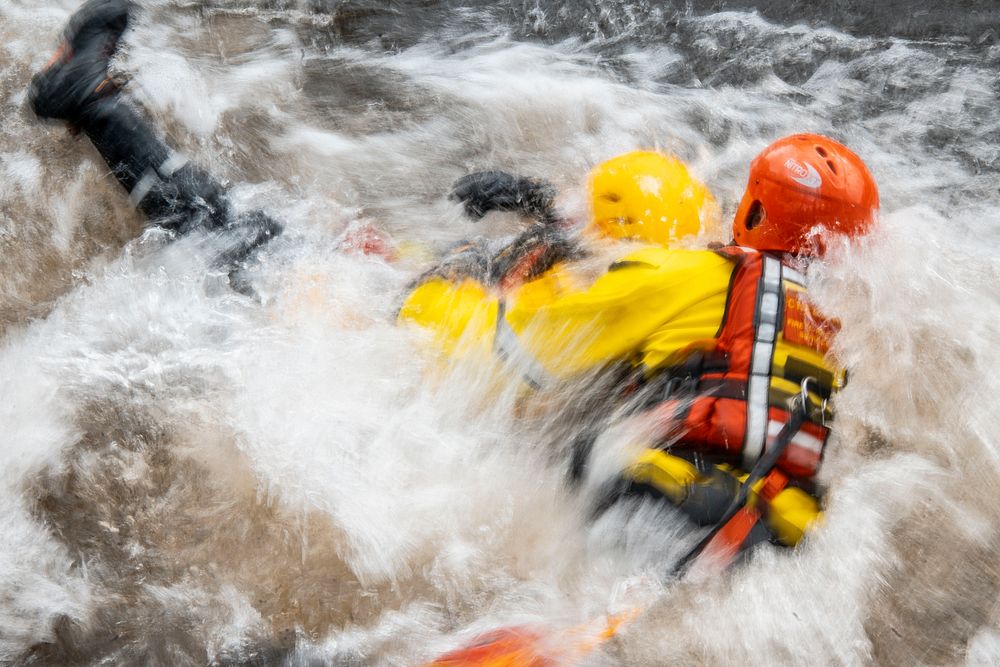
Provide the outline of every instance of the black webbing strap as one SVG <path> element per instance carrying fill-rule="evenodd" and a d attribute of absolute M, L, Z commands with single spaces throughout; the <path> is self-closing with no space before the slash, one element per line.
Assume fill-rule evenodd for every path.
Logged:
<path fill-rule="evenodd" d="M 754 485 L 766 476 L 775 466 L 778 460 L 808 417 L 809 402 L 807 390 L 807 386 L 811 378 L 806 378 L 802 383 L 802 392 L 796 397 L 794 408 L 790 411 L 788 419 L 771 444 L 754 466 L 729 507 L 719 520 L 702 539 L 683 556 L 672 569 L 671 575 L 680 577 L 720 531 L 746 503 L 748 496 Z"/>

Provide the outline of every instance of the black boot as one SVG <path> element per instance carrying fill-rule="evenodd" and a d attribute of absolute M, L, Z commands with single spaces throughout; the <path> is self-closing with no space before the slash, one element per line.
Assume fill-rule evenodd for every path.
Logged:
<path fill-rule="evenodd" d="M 118 89 L 108 74 L 108 63 L 115 52 L 120 38 L 127 26 L 133 3 L 128 0 L 88 0 L 71 18 L 63 34 L 63 40 L 49 65 L 32 79 L 29 95 L 31 105 L 38 117 L 64 120 L 73 123 L 79 121 L 90 105 Z"/>

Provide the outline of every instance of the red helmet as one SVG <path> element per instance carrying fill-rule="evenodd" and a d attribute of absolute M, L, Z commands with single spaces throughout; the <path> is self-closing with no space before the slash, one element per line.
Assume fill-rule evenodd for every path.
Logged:
<path fill-rule="evenodd" d="M 737 244 L 761 250 L 786 252 L 816 256 L 825 251 L 821 238 L 814 238 L 813 230 L 820 227 L 828 231 L 855 237 L 865 235 L 874 221 L 879 207 L 878 191 L 874 179 L 861 159 L 844 145 L 823 136 L 811 134 L 799 134 L 780 139 L 763 150 L 751 163 L 749 182 L 733 222 L 733 235 Z"/>

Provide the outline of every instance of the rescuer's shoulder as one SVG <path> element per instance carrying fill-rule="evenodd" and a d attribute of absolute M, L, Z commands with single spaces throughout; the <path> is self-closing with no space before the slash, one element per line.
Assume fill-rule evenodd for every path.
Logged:
<path fill-rule="evenodd" d="M 646 271 L 685 272 L 690 271 L 711 270 L 729 264 L 732 260 L 724 257 L 712 250 L 702 249 L 667 248 L 655 246 L 646 246 L 629 252 L 614 260 L 608 267 L 609 271 L 635 270 Z"/>

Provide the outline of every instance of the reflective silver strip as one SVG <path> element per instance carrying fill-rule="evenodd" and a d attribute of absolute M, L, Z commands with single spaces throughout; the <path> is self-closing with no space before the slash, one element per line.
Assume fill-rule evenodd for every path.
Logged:
<path fill-rule="evenodd" d="M 171 151 L 171 153 L 157 169 L 157 171 L 162 178 L 168 178 L 174 174 L 179 169 L 186 165 L 188 161 L 187 158 L 179 153 Z"/>
<path fill-rule="evenodd" d="M 770 365 L 771 355 L 773 345 L 765 340 L 757 340 L 754 345 L 753 354 L 753 366 L 751 370 L 751 375 L 768 375 L 770 370 Z M 773 342 L 773 336 L 769 339 Z"/>
<path fill-rule="evenodd" d="M 161 179 L 153 169 L 147 169 L 133 189 L 130 191 L 128 199 L 133 208 L 137 207 L 149 192 L 157 181 Z"/>
<path fill-rule="evenodd" d="M 551 377 L 539 361 L 533 357 L 529 351 L 524 348 L 518 336 L 509 325 L 506 320 L 506 303 L 502 299 L 498 305 L 496 330 L 494 341 L 494 352 L 502 359 L 508 362 L 520 372 L 528 383 L 535 389 L 539 389 L 551 383 Z"/>
<path fill-rule="evenodd" d="M 761 276 L 758 288 L 758 308 L 755 314 L 756 327 L 747 392 L 747 416 L 742 457 L 744 468 L 749 470 L 763 453 L 768 431 L 768 400 L 773 359 L 782 292 L 782 265 L 776 258 L 764 256 Z"/>
<path fill-rule="evenodd" d="M 786 266 L 783 266 L 782 279 L 790 281 L 804 287 L 806 284 L 806 278 L 804 274 L 796 270 Z"/>

